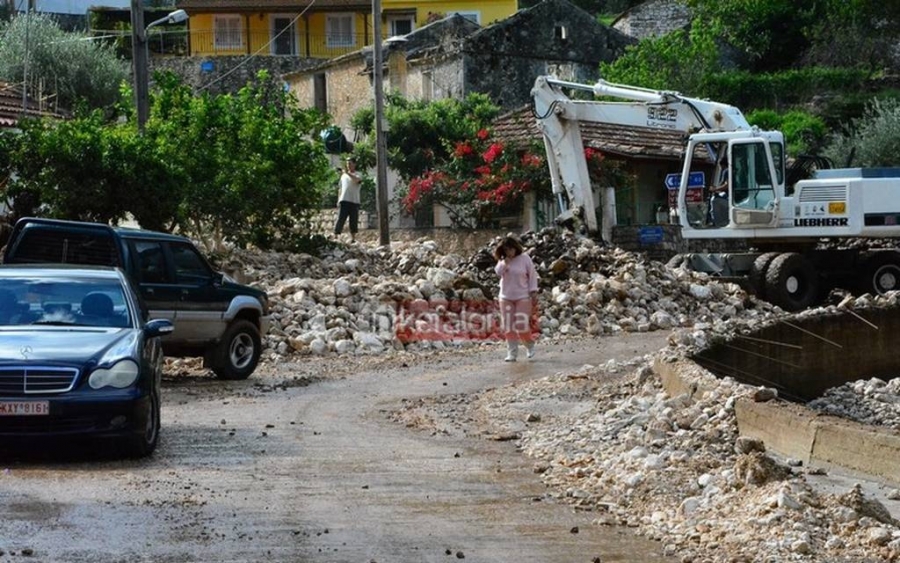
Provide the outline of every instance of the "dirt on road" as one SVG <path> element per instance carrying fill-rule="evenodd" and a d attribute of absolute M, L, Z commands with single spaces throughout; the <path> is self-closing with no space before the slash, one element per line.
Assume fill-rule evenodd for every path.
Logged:
<path fill-rule="evenodd" d="M 4 450 L 0 474 L 0 561 L 93 562 L 429 562 L 461 559 L 484 562 L 663 562 L 660 544 L 634 536 L 629 529 L 592 525 L 592 514 L 553 500 L 535 472 L 534 462 L 517 452 L 513 437 L 495 434 L 488 421 L 470 409 L 448 410 L 451 420 L 414 420 L 397 412 L 414 413 L 408 406 L 446 396 L 464 405 L 471 394 L 615 359 L 620 361 L 656 351 L 666 344 L 663 332 L 544 344 L 534 360 L 505 364 L 499 345 L 461 352 L 422 355 L 396 354 L 388 357 L 324 358 L 264 366 L 246 382 L 222 382 L 205 375 L 170 374 L 164 383 L 162 441 L 154 456 L 141 461 L 94 458 L 96 452 L 35 445 L 30 452 Z"/>

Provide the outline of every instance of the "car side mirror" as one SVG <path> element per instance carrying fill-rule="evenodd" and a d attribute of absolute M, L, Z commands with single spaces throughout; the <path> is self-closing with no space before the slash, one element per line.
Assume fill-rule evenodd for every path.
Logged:
<path fill-rule="evenodd" d="M 144 331 L 147 337 L 165 336 L 172 333 L 174 329 L 173 323 L 167 319 L 155 319 L 146 323 L 144 327 Z"/>

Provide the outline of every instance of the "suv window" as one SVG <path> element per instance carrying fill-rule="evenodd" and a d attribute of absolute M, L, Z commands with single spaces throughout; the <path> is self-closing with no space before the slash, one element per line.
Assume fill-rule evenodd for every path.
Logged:
<path fill-rule="evenodd" d="M 15 261 L 19 263 L 69 263 L 89 265 L 119 265 L 118 256 L 113 238 L 105 232 L 75 232 L 33 227 L 24 229 L 16 250 Z"/>
<path fill-rule="evenodd" d="M 177 283 L 194 283 L 208 280 L 212 277 L 212 273 L 206 262 L 196 249 L 192 246 L 187 244 L 174 242 L 169 244 L 175 266 L 175 272 Z"/>
<path fill-rule="evenodd" d="M 159 242 L 149 241 L 135 241 L 132 245 L 134 253 L 137 258 L 139 275 L 141 283 L 172 283 L 166 263 L 163 247 Z"/>

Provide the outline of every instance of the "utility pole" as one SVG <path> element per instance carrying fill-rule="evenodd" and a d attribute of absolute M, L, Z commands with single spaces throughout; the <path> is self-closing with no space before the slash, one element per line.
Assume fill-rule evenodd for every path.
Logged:
<path fill-rule="evenodd" d="M 373 83 L 375 107 L 375 134 L 377 206 L 379 225 L 379 245 L 386 246 L 390 244 L 389 229 L 387 181 L 386 144 L 384 121 L 384 102 L 381 23 L 381 0 L 373 0 L 373 30 L 374 34 L 373 57 Z"/>
<path fill-rule="evenodd" d="M 134 82 L 134 90 L 138 129 L 143 132 L 149 113 L 149 87 L 146 33 L 144 25 L 144 16 L 142 0 L 131 0 L 132 50 Z"/>
<path fill-rule="evenodd" d="M 23 78 L 22 101 L 22 107 L 23 115 L 27 114 L 28 108 L 27 104 L 28 78 L 29 51 L 30 47 L 30 25 L 31 15 L 34 10 L 34 0 L 28 0 L 25 16 L 25 43 L 24 47 L 25 55 L 23 63 Z"/>

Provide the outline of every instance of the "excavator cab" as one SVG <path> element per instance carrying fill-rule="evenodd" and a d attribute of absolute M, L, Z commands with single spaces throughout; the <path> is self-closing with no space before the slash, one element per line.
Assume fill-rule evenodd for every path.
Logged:
<path fill-rule="evenodd" d="M 692 208 L 698 205 L 685 184 L 679 189 L 679 203 L 687 212 L 688 221 L 683 221 L 683 226 L 690 229 L 716 229 L 727 228 L 736 229 L 776 227 L 778 222 L 780 194 L 784 194 L 784 155 L 782 135 L 778 132 L 747 131 L 726 133 L 696 134 L 689 141 L 686 154 L 692 156 L 685 161 L 685 171 L 710 166 L 709 160 L 698 164 L 696 161 L 703 153 L 713 160 L 712 177 L 717 179 L 709 182 L 707 199 L 701 204 L 706 211 L 706 220 L 702 225 L 689 219 L 698 215 Z M 705 151 L 695 150 L 698 145 L 704 145 Z"/>
<path fill-rule="evenodd" d="M 736 140 L 729 145 L 731 168 L 730 175 L 732 184 L 731 195 L 731 223 L 737 228 L 754 227 L 773 227 L 777 225 L 779 194 L 783 192 L 784 175 L 783 170 L 783 150 L 779 151 L 780 166 L 774 166 L 772 146 L 781 148 L 781 144 L 773 144 L 763 138 Z M 781 192 L 776 189 L 782 185 Z"/>

